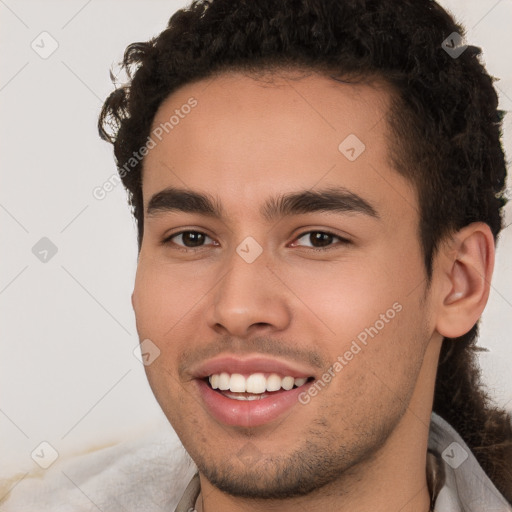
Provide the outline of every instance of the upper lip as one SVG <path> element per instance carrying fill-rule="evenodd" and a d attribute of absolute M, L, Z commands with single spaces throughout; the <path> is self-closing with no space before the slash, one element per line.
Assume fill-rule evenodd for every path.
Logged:
<path fill-rule="evenodd" d="M 313 376 L 313 373 L 305 367 L 301 367 L 300 365 L 262 356 L 255 356 L 243 358 L 232 355 L 223 355 L 203 362 L 190 370 L 194 378 L 200 379 L 224 372 L 231 374 L 275 373 L 284 376 L 290 376 L 296 378 L 307 378 Z"/>

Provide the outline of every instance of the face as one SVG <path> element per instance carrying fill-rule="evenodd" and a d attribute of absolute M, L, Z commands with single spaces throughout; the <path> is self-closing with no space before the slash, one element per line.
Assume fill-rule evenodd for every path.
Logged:
<path fill-rule="evenodd" d="M 333 481 L 347 470 L 365 462 L 381 448 L 424 388 L 425 356 L 433 330 L 425 292 L 426 280 L 418 234 L 417 199 L 412 185 L 391 168 L 388 156 L 389 135 L 384 117 L 390 100 L 384 87 L 344 84 L 314 74 L 296 79 L 275 77 L 271 82 L 233 73 L 187 85 L 171 95 L 157 112 L 152 131 L 156 143 L 145 158 L 143 175 L 144 231 L 133 298 L 139 337 L 161 352 L 145 369 L 155 397 L 204 477 L 220 489 L 238 496 L 286 497 L 305 493 Z"/>

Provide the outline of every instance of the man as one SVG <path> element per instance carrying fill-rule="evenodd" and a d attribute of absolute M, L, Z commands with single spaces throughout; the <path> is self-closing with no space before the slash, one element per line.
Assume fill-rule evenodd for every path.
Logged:
<path fill-rule="evenodd" d="M 119 171 L 129 195 L 139 232 L 138 270 L 132 300 L 141 342 L 161 355 L 145 367 L 153 393 L 198 469 L 176 510 L 231 511 L 239 510 L 436 511 L 512 510 L 512 432 L 510 415 L 491 404 L 479 382 L 475 351 L 477 325 L 488 298 L 506 174 L 500 139 L 500 114 L 492 81 L 478 60 L 479 49 L 462 43 L 463 29 L 435 2 L 424 0 L 252 1 L 212 0 L 178 11 L 158 38 L 128 47 L 123 65 L 134 72 L 130 83 L 116 90 L 105 102 L 100 121 L 101 136 L 113 143 Z"/>
<path fill-rule="evenodd" d="M 216 511 L 302 510 L 407 512 L 510 511 L 512 498 L 512 431 L 510 415 L 491 403 L 479 381 L 476 354 L 477 325 L 489 295 L 496 239 L 501 229 L 506 169 L 500 139 L 501 115 L 492 81 L 479 62 L 477 48 L 464 46 L 461 29 L 438 4 L 425 0 L 257 0 L 213 0 L 176 12 L 165 31 L 149 42 L 130 45 L 123 60 L 133 79 L 109 95 L 100 117 L 100 134 L 113 143 L 120 177 L 128 191 L 138 227 L 139 261 L 132 299 L 149 382 L 162 409 L 199 470 L 184 490 L 180 479 L 186 475 L 166 437 L 132 445 L 132 450 L 113 448 L 85 460 L 81 470 L 58 469 L 60 483 L 33 491 L 45 511 L 50 493 L 60 509 Z M 8 511 L 28 509 L 13 502 Z"/>

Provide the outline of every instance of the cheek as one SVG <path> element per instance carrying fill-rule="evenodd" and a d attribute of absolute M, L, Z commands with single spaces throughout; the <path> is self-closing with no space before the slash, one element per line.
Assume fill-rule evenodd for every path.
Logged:
<path fill-rule="evenodd" d="M 172 330 L 179 331 L 182 322 L 192 313 L 204 292 L 199 282 L 194 275 L 187 275 L 178 267 L 139 260 L 135 282 L 133 300 L 138 332 L 141 339 L 145 337 L 162 341 L 166 339 L 174 338 Z"/>
<path fill-rule="evenodd" d="M 404 295 L 402 277 L 383 265 L 373 266 L 370 261 L 361 259 L 358 261 L 354 260 L 350 262 L 343 262 L 335 266 L 323 264 L 314 269 L 309 268 L 289 275 L 287 281 L 293 283 L 293 291 L 303 304 L 304 311 L 311 326 L 315 326 L 328 333 L 342 344 L 349 341 L 377 321 L 381 324 L 380 316 L 389 313 L 385 320 L 394 319 L 398 306 L 392 307 L 396 303 L 403 303 L 405 299 Z"/>
<path fill-rule="evenodd" d="M 346 429 L 356 436 L 364 432 L 371 436 L 377 433 L 367 430 L 376 426 L 374 421 L 369 421 L 369 410 L 373 418 L 382 418 L 376 423 L 380 424 L 384 418 L 397 419 L 404 413 L 404 409 L 409 403 L 417 382 L 428 340 L 428 336 L 417 313 L 417 309 L 411 304 L 394 303 L 396 308 L 384 309 L 382 313 L 385 317 L 375 316 L 365 318 L 364 312 L 359 312 L 357 318 L 344 317 L 346 323 L 353 322 L 348 328 L 355 334 L 332 339 L 329 350 L 331 363 L 335 374 L 326 393 L 319 393 L 318 405 L 330 410 L 328 417 L 344 418 L 338 428 Z M 339 324 L 340 331 L 344 325 Z"/>
<path fill-rule="evenodd" d="M 319 265 L 315 271 L 303 271 L 300 280 L 298 274 L 288 277 L 294 284 L 293 292 L 304 302 L 303 313 L 300 320 L 306 338 L 318 340 L 318 349 L 332 366 L 341 358 L 342 369 L 336 374 L 341 376 L 334 387 L 342 386 L 361 390 L 371 388 L 376 392 L 386 381 L 400 395 L 400 386 L 410 383 L 418 369 L 429 338 L 425 325 L 425 309 L 420 302 L 424 288 L 421 259 L 414 254 L 407 258 L 390 249 L 377 257 L 355 259 L 335 267 Z M 401 374 L 397 376 L 397 369 L 402 367 L 405 361 L 409 361 Z"/>
<path fill-rule="evenodd" d="M 133 305 L 136 321 L 138 335 L 140 340 L 150 339 L 160 350 L 159 356 L 150 364 L 144 366 L 146 376 L 156 398 L 165 413 L 176 410 L 181 408 L 184 394 L 183 385 L 178 376 L 176 368 L 176 362 L 186 343 L 186 337 L 180 329 L 182 320 L 186 312 L 190 308 L 185 291 L 185 285 L 175 278 L 176 271 L 157 264 L 153 260 L 140 258 L 137 270 L 133 295 Z M 175 418 L 168 417 L 170 422 L 174 424 Z"/>
<path fill-rule="evenodd" d="M 190 342 L 200 325 L 205 296 L 210 287 L 204 276 L 199 276 L 197 272 L 188 272 L 177 266 L 159 262 L 152 258 L 139 258 L 133 295 L 133 304 L 138 335 L 140 340 L 150 339 L 160 350 L 159 356 L 149 365 L 144 368 L 149 382 L 159 402 L 164 403 L 172 402 L 176 407 L 182 396 L 180 390 L 183 384 L 180 380 L 177 369 L 177 361 L 184 351 L 190 348 Z"/>

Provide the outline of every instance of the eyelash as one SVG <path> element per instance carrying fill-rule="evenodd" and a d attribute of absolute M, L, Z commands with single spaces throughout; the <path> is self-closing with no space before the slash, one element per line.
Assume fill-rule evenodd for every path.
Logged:
<path fill-rule="evenodd" d="M 179 251 L 186 252 L 197 252 L 197 250 L 201 250 L 203 246 L 196 248 L 189 248 L 175 244 L 172 239 L 178 236 L 188 233 L 200 234 L 210 238 L 207 234 L 200 231 L 190 230 L 186 230 L 173 234 L 161 241 L 161 245 L 174 245 Z M 351 241 L 328 231 L 316 230 L 311 230 L 302 233 L 295 237 L 294 241 L 302 238 L 306 235 L 314 233 L 319 233 L 330 236 L 339 240 L 341 245 L 347 245 L 351 244 Z M 325 252 L 336 247 L 336 245 L 329 245 L 328 247 L 324 248 L 306 247 L 310 250 L 317 252 Z"/>

